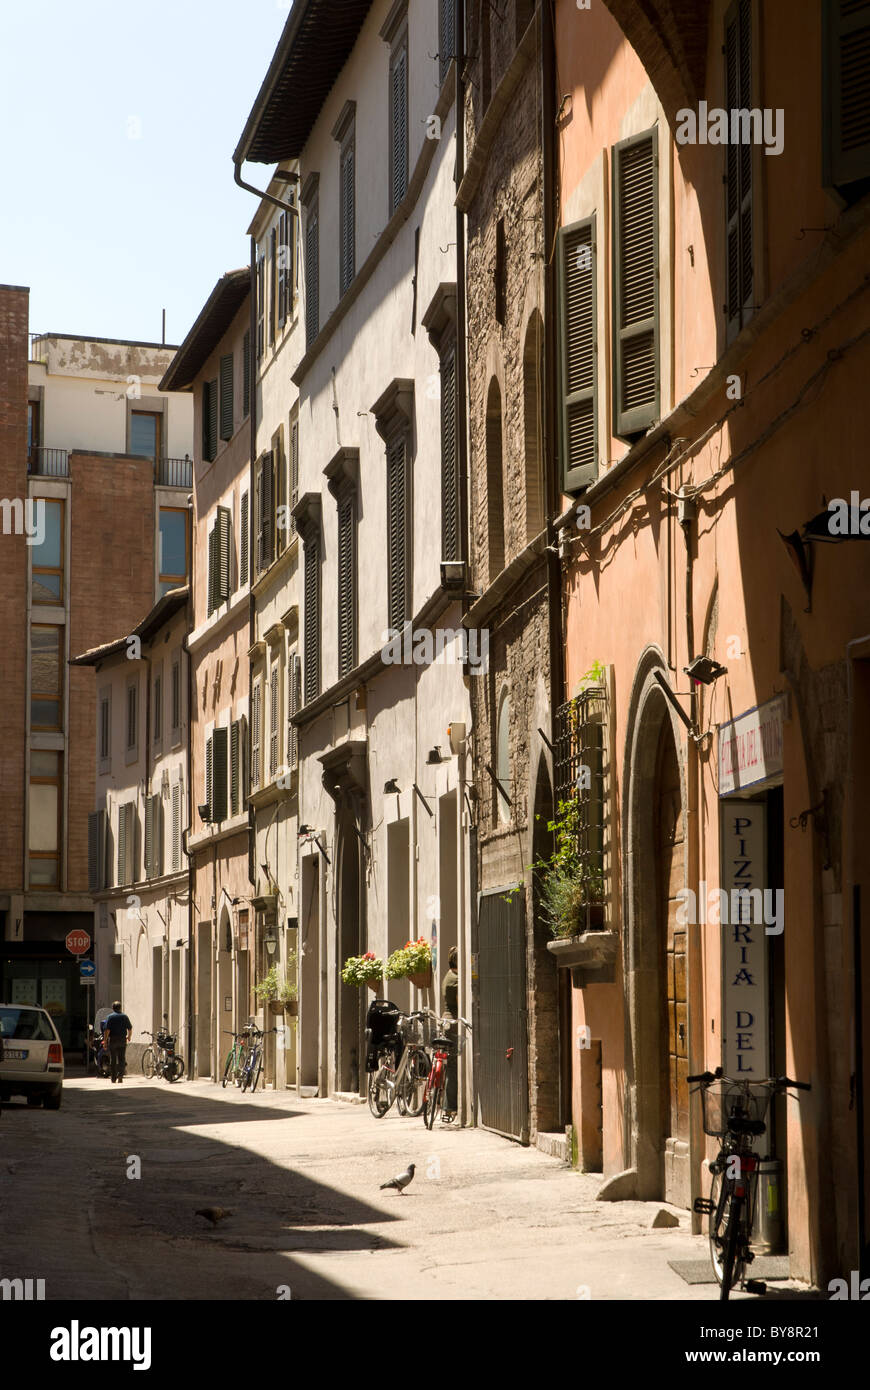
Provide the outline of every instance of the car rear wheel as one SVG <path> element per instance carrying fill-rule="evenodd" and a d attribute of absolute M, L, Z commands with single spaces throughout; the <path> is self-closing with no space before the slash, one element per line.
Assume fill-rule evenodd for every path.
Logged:
<path fill-rule="evenodd" d="M 46 1095 L 43 1100 L 43 1105 L 46 1110 L 58 1110 L 61 1105 L 62 1092 L 59 1088 L 56 1092 Z"/>
<path fill-rule="evenodd" d="M 28 1107 L 37 1107 L 43 1104 L 43 1096 L 36 1094 L 31 1094 L 26 1097 L 26 1102 Z"/>

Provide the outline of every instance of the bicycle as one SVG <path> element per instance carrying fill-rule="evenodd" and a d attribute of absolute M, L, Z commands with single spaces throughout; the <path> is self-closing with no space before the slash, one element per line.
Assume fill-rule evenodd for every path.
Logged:
<path fill-rule="evenodd" d="M 176 1036 L 164 1028 L 155 1035 L 151 1030 L 142 1030 L 143 1035 L 152 1037 L 152 1044 L 146 1048 L 142 1058 L 142 1073 L 149 1081 L 156 1074 L 172 1083 L 180 1079 L 184 1071 L 184 1061 L 175 1051 Z"/>
<path fill-rule="evenodd" d="M 221 1030 L 233 1037 L 233 1043 L 227 1056 L 221 1084 L 225 1088 L 230 1080 L 235 1086 L 239 1085 L 246 1054 L 246 1044 L 248 1036 L 248 1028 L 239 1033 L 235 1033 L 230 1030 Z"/>
<path fill-rule="evenodd" d="M 407 1024 L 421 1022 L 427 1015 L 419 1010 L 406 1016 L 388 1001 L 376 1000 L 373 1004 L 388 1005 L 377 1016 L 393 1025 L 393 1031 L 381 1034 L 379 1040 L 372 1039 L 375 1031 L 370 1022 L 367 1028 L 367 1066 L 375 1065 L 369 1070 L 368 1097 L 369 1108 L 375 1118 L 384 1118 L 395 1100 L 401 1115 L 415 1117 L 422 1113 L 426 1083 L 430 1066 L 428 1054 L 424 1045 L 416 1039 L 405 1037 Z"/>
<path fill-rule="evenodd" d="M 707 1072 L 687 1077 L 688 1084 L 700 1083 L 695 1093 L 701 1093 L 704 1132 L 720 1141 L 719 1155 L 708 1165 L 713 1176 L 710 1198 L 695 1198 L 694 1212 L 710 1216 L 709 1237 L 712 1267 L 720 1288 L 720 1300 L 727 1301 L 731 1290 L 738 1284 L 748 1292 L 764 1294 L 767 1288 L 763 1281 L 745 1278 L 747 1268 L 755 1257 L 750 1247 L 757 1189 L 758 1156 L 754 1151 L 755 1141 L 766 1132 L 765 1116 L 771 1099 L 776 1092 L 790 1089 L 811 1090 L 810 1085 L 783 1077 L 753 1081 L 723 1076 L 721 1066 L 715 1073 Z"/>
<path fill-rule="evenodd" d="M 439 1019 L 436 1015 L 429 1013 L 429 1017 L 433 1018 L 442 1032 L 431 1039 L 433 1054 L 425 1090 L 423 1107 L 424 1123 L 430 1131 L 433 1127 L 437 1115 L 442 1112 L 447 1081 L 447 1072 L 453 1050 L 461 1050 L 458 1029 L 455 1036 L 448 1036 L 446 1031 L 454 1025 L 461 1024 L 470 1031 L 472 1026 L 462 1017 L 455 1018 L 448 1016 Z"/>
<path fill-rule="evenodd" d="M 239 1083 L 241 1091 L 245 1092 L 249 1087 L 254 1094 L 262 1072 L 262 1066 L 263 1040 L 267 1034 L 277 1032 L 277 1027 L 263 1031 L 253 1024 L 249 1024 L 247 1031 L 250 1035 L 247 1043 L 247 1047 Z"/>

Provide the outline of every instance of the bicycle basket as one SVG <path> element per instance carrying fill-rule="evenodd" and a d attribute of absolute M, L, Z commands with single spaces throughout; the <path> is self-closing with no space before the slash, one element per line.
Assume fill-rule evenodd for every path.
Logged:
<path fill-rule="evenodd" d="M 748 1121 L 754 1124 L 764 1123 L 771 1093 L 769 1087 L 762 1083 L 721 1078 L 701 1088 L 703 1127 L 706 1134 L 721 1138 L 731 1129 L 740 1129 Z"/>
<path fill-rule="evenodd" d="M 396 1005 L 387 1000 L 381 999 L 376 999 L 369 1004 L 366 1016 L 365 1025 L 366 1029 L 370 1031 L 372 1044 L 376 1045 L 382 1042 L 387 1036 L 395 1033 L 401 1012 Z"/>
<path fill-rule="evenodd" d="M 164 1032 L 157 1033 L 156 1041 L 158 1046 L 170 1049 L 174 1047 L 176 1039 L 174 1035 Z"/>

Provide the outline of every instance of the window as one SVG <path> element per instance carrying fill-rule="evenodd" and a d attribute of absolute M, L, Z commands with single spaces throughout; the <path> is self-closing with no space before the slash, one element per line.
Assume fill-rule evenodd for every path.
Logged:
<path fill-rule="evenodd" d="M 251 389 L 251 344 L 250 331 L 246 330 L 243 339 L 243 417 L 247 418 L 250 413 Z"/>
<path fill-rule="evenodd" d="M 88 874 L 89 892 L 93 893 L 101 891 L 107 887 L 107 869 L 108 865 L 107 846 L 107 812 L 103 809 L 88 814 Z"/>
<path fill-rule="evenodd" d="M 530 543 L 543 529 L 545 517 L 544 482 L 542 464 L 540 406 L 540 390 L 543 368 L 543 324 L 539 313 L 534 311 L 527 326 L 523 359 L 523 405 L 526 519 L 526 542 Z"/>
<path fill-rule="evenodd" d="M 172 741 L 173 746 L 180 742 L 181 734 L 181 665 L 180 658 L 176 658 L 172 663 L 171 680 L 171 707 Z"/>
<path fill-rule="evenodd" d="M 290 655 L 288 670 L 288 694 L 287 749 L 287 763 L 289 770 L 298 767 L 298 730 L 293 720 L 299 709 L 301 700 L 300 679 L 300 660 L 297 652 L 293 651 Z"/>
<path fill-rule="evenodd" d="M 111 763 L 111 687 L 100 694 L 99 735 L 99 754 L 100 764 L 99 771 L 102 773 L 110 771 Z"/>
<path fill-rule="evenodd" d="M 594 217 L 559 230 L 557 248 L 559 341 L 560 345 L 560 442 L 562 491 L 571 493 L 590 484 L 597 475 L 597 341 L 596 276 L 597 254 Z"/>
<path fill-rule="evenodd" d="M 409 499 L 407 445 L 407 433 L 403 429 L 389 441 L 387 448 L 387 534 L 388 542 L 387 567 L 388 589 L 388 627 L 400 630 L 410 617 L 409 530 Z"/>
<path fill-rule="evenodd" d="M 170 590 L 182 586 L 187 582 L 188 568 L 188 513 L 186 509 L 160 508 L 159 519 L 158 596 L 162 596 Z"/>
<path fill-rule="evenodd" d="M 228 765 L 228 729 L 215 727 L 210 738 L 206 742 L 206 804 L 208 808 L 208 822 L 218 824 L 227 819 Z"/>
<path fill-rule="evenodd" d="M 230 731 L 230 817 L 239 814 L 242 807 L 242 775 L 241 763 L 242 741 L 240 720 L 231 722 Z"/>
<path fill-rule="evenodd" d="M 64 638 L 64 628 L 57 625 L 33 624 L 31 628 L 31 650 L 30 654 L 31 688 L 30 723 L 33 730 L 61 730 L 63 725 L 62 704 L 63 687 L 62 680 L 62 665 Z"/>
<path fill-rule="evenodd" d="M 37 471 L 38 459 L 38 452 L 41 442 L 41 409 L 39 401 L 28 401 L 27 426 L 28 460 L 31 471 Z"/>
<path fill-rule="evenodd" d="M 726 300 L 728 341 L 734 338 L 751 315 L 753 296 L 753 267 L 752 244 L 753 234 L 752 143 L 727 144 L 725 155 L 726 245 Z M 752 108 L 752 66 L 751 11 L 750 0 L 738 0 L 725 17 L 725 106 L 728 111 Z"/>
<path fill-rule="evenodd" d="M 510 753 L 510 702 L 508 692 L 504 688 L 499 701 L 496 738 L 496 775 L 498 782 L 495 791 L 497 807 L 497 819 L 504 824 L 511 819 L 511 808 L 509 801 L 513 796 Z"/>
<path fill-rule="evenodd" d="M 487 523 L 488 529 L 488 580 L 490 584 L 505 567 L 505 543 L 502 450 L 502 415 L 501 394 L 498 382 L 494 377 L 490 384 L 487 401 L 486 426 Z"/>
<path fill-rule="evenodd" d="M 318 205 L 316 201 L 307 209 L 306 226 L 306 263 L 305 267 L 306 319 L 306 350 L 311 346 L 319 332 L 319 214 Z"/>
<path fill-rule="evenodd" d="M 156 675 L 153 684 L 153 736 L 155 743 L 160 742 L 162 738 L 162 706 L 163 702 L 162 673 Z"/>
<path fill-rule="evenodd" d="M 615 434 L 629 439 L 642 433 L 658 418 L 659 411 L 657 131 L 653 129 L 613 147 L 614 266 L 613 313 Z"/>
<path fill-rule="evenodd" d="M 824 0 L 822 22 L 823 48 L 823 180 L 826 186 L 833 186 L 847 202 L 852 202 L 866 193 L 870 177 L 870 84 L 868 80 L 868 60 L 870 56 L 870 0 Z M 748 27 L 749 16 L 743 17 L 743 7 L 749 9 L 748 0 L 742 0 L 740 22 Z"/>
<path fill-rule="evenodd" d="M 461 559 L 461 519 L 456 410 L 456 341 L 451 339 L 442 350 L 440 358 L 441 412 L 441 480 L 442 502 L 442 560 L 454 561 Z"/>
<path fill-rule="evenodd" d="M 128 752 L 136 749 L 138 744 L 138 682 L 135 680 L 127 684 L 126 697 L 126 748 Z"/>
<path fill-rule="evenodd" d="M 240 503 L 239 567 L 239 583 L 242 587 L 249 582 L 249 543 L 250 539 L 249 524 L 249 494 L 247 490 L 241 494 Z"/>
<path fill-rule="evenodd" d="M 273 227 L 270 233 L 270 263 L 268 296 L 269 306 L 269 344 L 274 345 L 276 331 L 278 278 L 277 271 L 277 265 L 278 261 L 277 252 L 278 237 L 277 228 Z"/>
<path fill-rule="evenodd" d="M 233 434 L 234 416 L 234 358 L 232 353 L 221 356 L 219 369 L 220 391 L 220 438 L 224 441 L 230 440 Z"/>
<path fill-rule="evenodd" d="M 439 86 L 444 84 L 451 60 L 455 57 L 456 49 L 456 0 L 439 0 Z"/>
<path fill-rule="evenodd" d="M 278 226 L 278 326 L 282 328 L 292 315 L 294 267 L 295 215 L 284 211 L 280 216 Z"/>
<path fill-rule="evenodd" d="M 280 686 L 279 667 L 277 662 L 272 665 L 270 676 L 269 709 L 270 723 L 269 776 L 270 780 L 274 779 L 278 772 L 279 760 L 280 726 Z"/>
<path fill-rule="evenodd" d="M 389 209 L 391 217 L 405 196 L 408 184 L 408 59 L 407 27 L 394 45 L 390 60 L 389 76 L 390 86 L 390 122 L 389 141 L 390 163 L 390 198 Z"/>
<path fill-rule="evenodd" d="M 272 450 L 261 457 L 258 464 L 256 481 L 257 485 L 256 499 L 257 503 L 257 568 L 261 573 L 267 569 L 273 561 L 275 553 L 274 544 L 274 460 Z"/>
<path fill-rule="evenodd" d="M 495 318 L 497 323 L 503 326 L 505 322 L 506 312 L 506 247 L 504 218 L 499 218 L 496 225 L 496 239 L 494 276 Z"/>
<path fill-rule="evenodd" d="M 266 282 L 265 255 L 260 255 L 257 259 L 256 279 L 257 299 L 257 358 L 258 362 L 262 359 L 265 348 L 265 328 Z"/>
<path fill-rule="evenodd" d="M 161 437 L 162 415 L 157 413 L 132 410 L 130 415 L 129 436 L 129 453 L 133 455 L 141 455 L 156 461 L 161 457 Z"/>
<path fill-rule="evenodd" d="M 579 869 L 587 880 L 590 904 L 587 915 L 587 926 L 604 926 L 608 866 L 610 850 L 609 827 L 611 809 L 607 739 L 607 693 L 604 685 L 586 687 L 581 694 L 557 709 L 555 721 L 556 747 L 554 761 L 556 807 L 561 819 L 565 820 L 565 812 L 573 813 L 577 833 L 576 848 Z"/>
<path fill-rule="evenodd" d="M 136 807 L 134 802 L 128 802 L 119 806 L 118 831 L 118 859 L 117 886 L 134 883 L 136 874 L 135 846 L 137 823 Z"/>
<path fill-rule="evenodd" d="M 262 695 L 262 680 L 256 680 L 251 693 L 251 720 L 250 785 L 252 792 L 260 788 L 261 773 L 260 750 L 261 732 Z"/>
<path fill-rule="evenodd" d="M 65 505 L 62 500 L 44 499 L 35 499 L 35 505 L 43 515 L 44 533 L 41 543 L 31 545 L 30 549 L 32 580 L 32 600 L 34 604 L 62 604 L 64 600 L 64 561 Z"/>
<path fill-rule="evenodd" d="M 320 692 L 320 531 L 313 527 L 306 534 L 304 548 L 304 688 L 306 704 L 316 698 Z"/>
<path fill-rule="evenodd" d="M 220 506 L 216 509 L 215 519 L 208 536 L 208 616 L 230 598 L 230 584 L 232 532 L 232 515 L 228 508 Z"/>
<path fill-rule="evenodd" d="M 60 887 L 60 865 L 62 786 L 62 757 L 59 752 L 32 750 L 30 758 L 29 813 L 29 882 L 32 889 L 56 889 Z"/>
<path fill-rule="evenodd" d="M 340 296 L 344 295 L 354 279 L 355 267 L 355 103 L 347 102 L 334 134 L 340 142 L 339 179 L 340 183 L 339 196 L 339 286 Z"/>
<path fill-rule="evenodd" d="M 181 867 L 182 798 L 183 792 L 183 785 L 179 775 L 179 780 L 173 784 L 171 791 L 171 812 L 172 816 L 171 839 L 171 866 L 173 872 L 178 872 Z"/>
<path fill-rule="evenodd" d="M 145 797 L 145 878 L 159 877 L 163 871 L 163 830 L 162 799 L 159 793 Z"/>
<path fill-rule="evenodd" d="M 203 459 L 208 462 L 213 461 L 217 452 L 218 430 L 218 382 L 215 380 L 203 382 L 202 401 L 202 449 Z"/>
<path fill-rule="evenodd" d="M 354 489 L 346 488 L 338 500 L 338 534 L 337 555 L 338 577 L 338 675 L 340 679 L 353 669 L 357 661 L 357 579 L 355 523 L 356 501 Z"/>
<path fill-rule="evenodd" d="M 279 525 L 279 519 L 286 523 L 286 492 L 287 488 L 286 471 L 286 460 L 284 448 L 284 428 L 283 423 L 272 437 L 273 476 L 274 492 L 273 504 L 274 512 L 274 533 L 275 537 L 274 550 L 275 555 L 279 555 L 283 552 L 286 542 L 286 524 Z"/>

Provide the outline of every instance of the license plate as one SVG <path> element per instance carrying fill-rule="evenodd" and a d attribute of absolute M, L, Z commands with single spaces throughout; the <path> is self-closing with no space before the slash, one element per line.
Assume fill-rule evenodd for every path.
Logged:
<path fill-rule="evenodd" d="M 3 1058 L 10 1060 L 26 1060 L 29 1054 L 28 1050 L 3 1048 Z"/>

